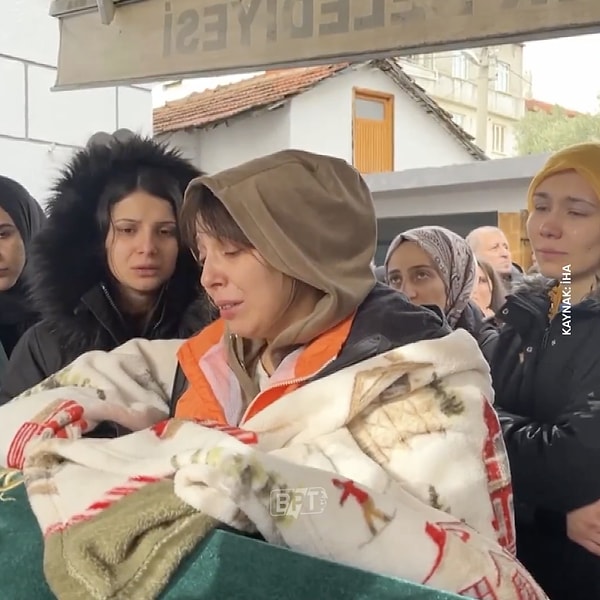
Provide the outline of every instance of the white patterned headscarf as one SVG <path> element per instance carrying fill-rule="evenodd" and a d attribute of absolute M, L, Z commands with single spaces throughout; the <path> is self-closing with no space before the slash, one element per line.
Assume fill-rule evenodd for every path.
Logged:
<path fill-rule="evenodd" d="M 385 265 L 387 274 L 387 266 L 391 256 L 402 243 L 408 241 L 415 243 L 430 256 L 445 286 L 447 299 L 445 312 L 449 325 L 454 328 L 465 308 L 469 302 L 476 278 L 476 260 L 472 250 L 466 240 L 450 230 L 436 226 L 426 226 L 409 230 L 397 236 L 390 245 L 386 254 Z"/>

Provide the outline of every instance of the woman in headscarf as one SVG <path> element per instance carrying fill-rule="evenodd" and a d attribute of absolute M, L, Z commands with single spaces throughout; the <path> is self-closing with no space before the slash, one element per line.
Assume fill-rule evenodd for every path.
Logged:
<path fill-rule="evenodd" d="M 529 186 L 527 229 L 540 274 L 527 277 L 521 288 L 508 298 L 499 315 L 505 325 L 501 330 L 491 370 L 513 477 L 517 526 L 518 557 L 538 580 L 552 600 L 588 600 L 600 598 L 600 289 L 600 143 L 587 143 L 566 148 L 550 157 Z"/>
<path fill-rule="evenodd" d="M 186 186 L 200 172 L 175 150 L 150 139 L 119 131 L 113 135 L 95 135 L 86 148 L 77 152 L 63 170 L 47 207 L 48 223 L 33 244 L 31 253 L 32 297 L 43 318 L 23 336 L 12 354 L 2 382 L 0 402 L 6 402 L 62 369 L 82 354 L 94 350 L 109 350 L 133 338 L 158 339 L 187 338 L 209 322 L 208 306 L 200 286 L 198 268 L 189 252 L 180 243 L 178 215 Z"/>
<path fill-rule="evenodd" d="M 45 221 L 43 210 L 22 185 L 7 177 L 0 176 L 0 343 L 6 355 L 10 356 L 19 339 L 28 328 L 36 322 L 37 316 L 28 297 L 28 282 L 26 265 L 30 243 L 35 234 L 40 230 Z"/>
<path fill-rule="evenodd" d="M 389 246 L 385 259 L 386 277 L 389 285 L 405 294 L 413 304 L 438 307 L 443 313 L 452 329 L 465 329 L 474 336 L 488 362 L 491 358 L 497 337 L 497 330 L 493 324 L 485 320 L 484 315 L 471 299 L 476 277 L 476 261 L 472 250 L 465 240 L 450 230 L 436 226 L 426 226 L 409 230 L 397 236 Z"/>

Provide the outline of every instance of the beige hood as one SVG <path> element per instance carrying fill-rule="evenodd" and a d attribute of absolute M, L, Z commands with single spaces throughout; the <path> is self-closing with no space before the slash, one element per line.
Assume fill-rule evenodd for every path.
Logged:
<path fill-rule="evenodd" d="M 245 163 L 212 176 L 199 177 L 190 184 L 186 194 L 198 194 L 205 185 L 220 199 L 249 240 L 274 268 L 323 292 L 324 296 L 309 317 L 292 325 L 272 345 L 279 348 L 307 343 L 351 314 L 362 302 L 376 283 L 371 264 L 376 248 L 376 218 L 371 194 L 360 174 L 343 160 L 296 150 L 286 150 Z"/>

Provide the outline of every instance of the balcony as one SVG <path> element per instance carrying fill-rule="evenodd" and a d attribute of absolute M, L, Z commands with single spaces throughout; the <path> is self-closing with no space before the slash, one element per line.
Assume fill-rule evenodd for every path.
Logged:
<path fill-rule="evenodd" d="M 420 68 L 409 68 L 403 63 L 404 70 L 431 96 L 439 100 L 445 100 L 471 107 L 476 110 L 477 104 L 477 84 L 471 81 L 460 79 L 435 71 Z M 488 109 L 490 113 L 513 119 L 521 119 L 524 115 L 524 100 L 490 88 L 488 99 Z M 427 76 L 422 75 L 421 71 L 427 71 Z"/>

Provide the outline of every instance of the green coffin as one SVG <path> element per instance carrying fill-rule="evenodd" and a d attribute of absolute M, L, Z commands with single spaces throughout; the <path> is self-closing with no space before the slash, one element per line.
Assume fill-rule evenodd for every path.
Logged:
<path fill-rule="evenodd" d="M 217 530 L 207 537 L 181 566 L 159 600 L 262 600 L 266 598 L 296 600 L 451 600 L 459 597 L 391 578 L 383 577 L 327 561 L 312 558 L 228 531 Z M 46 584 L 42 570 L 43 555 L 41 534 L 28 502 L 23 484 L 0 495 L 0 597 L 7 600 L 53 600 L 54 596 Z"/>

